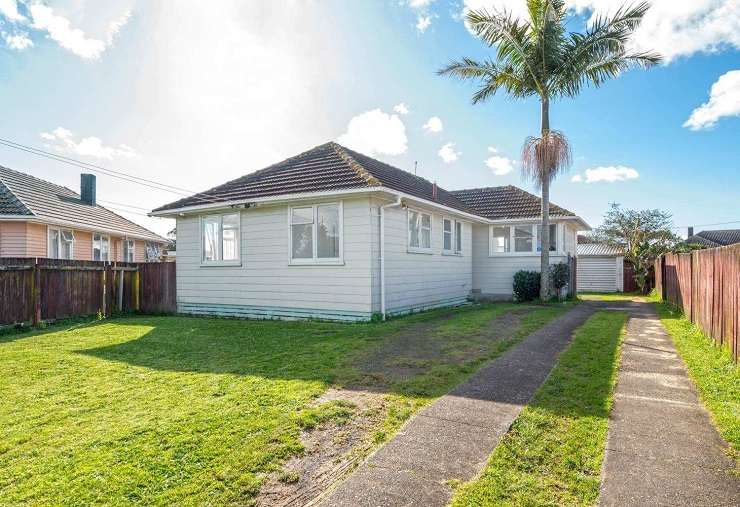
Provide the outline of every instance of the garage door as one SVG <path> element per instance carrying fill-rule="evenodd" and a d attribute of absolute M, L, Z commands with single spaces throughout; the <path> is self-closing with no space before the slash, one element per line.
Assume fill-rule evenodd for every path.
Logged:
<path fill-rule="evenodd" d="M 579 292 L 615 292 L 618 290 L 617 285 L 617 274 L 616 261 L 615 257 L 583 256 L 579 256 L 577 260 L 577 287 Z"/>

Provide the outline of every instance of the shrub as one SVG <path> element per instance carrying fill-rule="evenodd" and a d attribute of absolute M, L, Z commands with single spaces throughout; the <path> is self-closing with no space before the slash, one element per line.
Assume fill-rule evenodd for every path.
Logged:
<path fill-rule="evenodd" d="M 540 273 L 536 271 L 532 271 L 520 270 L 514 274 L 513 283 L 513 290 L 516 301 L 530 301 L 539 297 L 540 285 Z"/>
<path fill-rule="evenodd" d="M 551 286 L 555 289 L 557 295 L 560 295 L 560 290 L 568 284 L 570 275 L 569 264 L 561 262 L 556 264 L 551 265 L 549 269 L 550 281 Z"/>

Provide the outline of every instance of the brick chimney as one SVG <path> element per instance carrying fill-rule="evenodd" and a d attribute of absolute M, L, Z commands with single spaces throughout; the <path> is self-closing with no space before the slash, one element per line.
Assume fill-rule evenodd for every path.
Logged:
<path fill-rule="evenodd" d="M 437 200 L 438 194 L 438 189 L 436 181 L 433 184 L 432 192 L 432 196 L 434 200 Z"/>
<path fill-rule="evenodd" d="M 81 201 L 85 204 L 93 206 L 96 204 L 96 176 L 92 174 L 87 174 L 83 173 L 81 176 L 81 189 L 80 191 Z"/>

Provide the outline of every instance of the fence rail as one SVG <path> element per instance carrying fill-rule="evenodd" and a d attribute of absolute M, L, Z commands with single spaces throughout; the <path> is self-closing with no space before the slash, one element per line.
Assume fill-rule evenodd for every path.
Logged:
<path fill-rule="evenodd" d="M 738 360 L 740 335 L 740 244 L 731 246 L 700 250 L 684 254 L 667 254 L 658 259 L 655 266 L 656 288 L 665 300 L 681 308 L 687 318 L 697 325 L 720 345 L 728 347 L 736 361 Z"/>
<path fill-rule="evenodd" d="M 35 258 L 0 258 L 0 325 L 23 323 L 35 323 L 73 317 L 100 314 L 108 317 L 115 312 L 140 311 L 144 313 L 172 313 L 176 311 L 176 291 L 175 264 L 167 262 L 153 263 L 99 262 Z"/>

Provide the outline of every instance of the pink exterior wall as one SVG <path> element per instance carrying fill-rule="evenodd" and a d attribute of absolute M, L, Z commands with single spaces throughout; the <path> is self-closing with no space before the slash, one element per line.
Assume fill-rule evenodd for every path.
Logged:
<path fill-rule="evenodd" d="M 4 222 L 0 221 L 0 257 L 26 257 L 26 222 Z"/>

